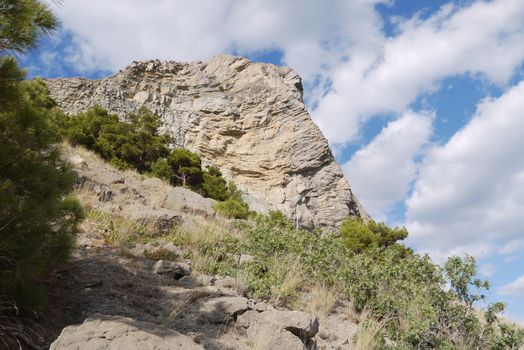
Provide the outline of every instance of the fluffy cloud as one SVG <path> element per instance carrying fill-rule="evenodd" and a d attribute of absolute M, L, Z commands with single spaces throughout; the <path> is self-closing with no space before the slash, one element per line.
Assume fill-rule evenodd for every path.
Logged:
<path fill-rule="evenodd" d="M 497 252 L 498 254 L 505 255 L 509 255 L 524 249 L 524 240 L 520 239 L 516 239 L 507 243 L 500 248 Z"/>
<path fill-rule="evenodd" d="M 449 76 L 467 73 L 472 74 L 481 74 L 497 84 L 505 84 L 524 58 L 524 27 L 524 2 L 520 0 L 500 0 L 498 1 L 478 1 L 466 8 L 456 8 L 451 5 L 445 6 L 429 18 L 424 20 L 416 18 L 399 22 L 400 33 L 385 42 L 375 50 L 361 50 L 350 57 L 348 61 L 334 68 L 331 75 L 333 82 L 331 91 L 319 101 L 319 105 L 313 116 L 332 143 L 344 143 L 350 141 L 357 136 L 362 123 L 375 114 L 385 112 L 401 113 L 422 93 L 437 88 L 439 80 Z"/>
<path fill-rule="evenodd" d="M 485 277 L 490 277 L 494 275 L 497 269 L 495 264 L 493 263 L 485 263 L 480 266 L 479 269 L 480 274 Z"/>
<path fill-rule="evenodd" d="M 511 296 L 524 297 L 524 275 L 519 277 L 515 280 L 514 281 L 503 286 L 498 289 L 498 294 L 505 296 Z"/>
<path fill-rule="evenodd" d="M 521 236 L 524 224 L 524 159 L 520 154 L 524 147 L 524 139 L 521 134 L 524 129 L 524 81 L 509 90 L 499 98 L 486 100 L 479 105 L 476 114 L 468 124 L 451 138 L 447 144 L 431 149 L 425 158 L 411 196 L 407 201 L 407 221 L 412 237 L 412 241 L 416 246 L 432 252 L 436 255 L 454 253 L 460 254 L 466 252 L 477 255 L 490 254 L 495 248 Z"/>
<path fill-rule="evenodd" d="M 418 114 L 410 111 L 405 113 L 400 119 L 390 122 L 371 143 L 361 149 L 346 163 L 342 167 L 345 173 L 351 181 L 354 190 L 364 206 L 375 219 L 384 220 L 390 206 L 399 201 L 403 200 L 408 190 L 410 183 L 415 179 L 417 168 L 415 157 L 421 154 L 423 147 L 428 141 L 432 132 L 432 122 L 435 116 L 431 113 L 422 113 Z"/>
<path fill-rule="evenodd" d="M 57 10 L 65 29 L 74 33 L 77 41 L 79 60 L 85 66 L 92 62 L 92 54 L 97 53 L 112 71 L 122 68 L 134 60 L 149 59 L 201 60 L 217 54 L 235 52 L 244 53 L 268 49 L 279 49 L 283 51 L 285 61 L 307 78 L 313 78 L 321 74 L 324 69 L 342 60 L 349 46 L 368 46 L 381 39 L 380 18 L 374 10 L 374 5 L 386 0 L 334 1 L 328 6 L 321 2 L 313 0 L 291 0 L 287 1 L 269 0 L 244 1 L 240 0 L 203 0 L 199 1 L 167 0 L 146 1 L 142 0 L 115 0 L 111 1 L 95 0 L 88 1 L 70 0 L 64 2 Z"/>

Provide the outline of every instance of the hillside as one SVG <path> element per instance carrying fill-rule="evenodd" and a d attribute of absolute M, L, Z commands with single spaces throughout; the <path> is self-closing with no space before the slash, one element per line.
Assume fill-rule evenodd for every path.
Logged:
<path fill-rule="evenodd" d="M 274 286 L 282 289 L 279 298 L 265 299 L 249 297 L 246 278 L 239 274 L 234 277 L 210 274 L 217 271 L 215 264 L 222 263 L 224 267 L 240 264 L 250 263 L 255 257 L 239 252 L 237 256 L 232 253 L 203 252 L 198 247 L 205 243 L 218 249 L 232 235 L 240 239 L 244 234 L 232 222 L 215 216 L 209 204 L 210 200 L 183 188 L 174 188 L 158 179 L 145 177 L 134 172 L 117 170 L 90 151 L 64 145 L 63 154 L 73 164 L 78 180 L 75 192 L 88 213 L 82 225 L 73 259 L 65 268 L 55 272 L 51 292 L 50 307 L 40 322 L 46 330 L 49 341 L 53 341 L 64 326 L 80 324 L 84 325 L 67 327 L 50 349 L 94 349 L 93 342 L 98 342 L 97 349 L 113 348 L 125 340 L 127 348 L 188 349 L 283 349 L 299 349 L 316 346 L 322 349 L 348 348 L 358 326 L 353 322 L 359 318 L 346 306 L 323 300 L 327 295 L 304 295 L 305 300 L 297 300 L 296 308 L 305 311 L 289 311 L 284 300 L 295 286 Z M 102 343 L 100 337 L 112 340 L 112 345 Z M 219 256 L 226 261 L 212 261 Z"/>
<path fill-rule="evenodd" d="M 252 210 L 266 213 L 270 210 L 280 210 L 297 225 L 304 228 L 327 227 L 336 230 L 348 215 L 368 217 L 352 192 L 329 148 L 327 141 L 311 119 L 303 103 L 301 78 L 288 68 L 259 63 L 253 63 L 242 57 L 217 56 L 206 62 L 181 63 L 153 61 L 135 62 L 113 76 L 100 80 L 90 80 L 78 78 L 45 80 L 52 96 L 66 113 L 75 114 L 97 105 L 122 116 L 137 111 L 142 105 L 162 117 L 166 132 L 175 138 L 175 144 L 199 154 L 205 163 L 219 167 L 226 178 L 235 181 Z"/>
<path fill-rule="evenodd" d="M 377 249 L 356 245 L 353 236 L 320 236 L 294 229 L 284 217 L 273 214 L 247 220 L 224 219 L 214 213 L 211 200 L 189 190 L 128 170 L 118 170 L 91 151 L 63 143 L 62 156 L 72 165 L 77 177 L 75 193 L 86 211 L 71 262 L 53 273 L 46 283 L 49 289 L 49 306 L 29 328 L 35 330 L 34 343 L 51 343 L 51 350 L 76 349 L 276 349 L 408 349 L 417 344 L 424 349 L 440 348 L 434 344 L 464 344 L 463 349 L 473 349 L 478 341 L 492 349 L 518 349 L 520 331 L 504 321 L 499 324 L 495 315 L 498 309 L 488 309 L 485 316 L 469 302 L 479 297 L 472 288 L 474 264 L 460 259 L 445 267 L 446 280 L 440 270 L 426 258 L 411 254 L 399 245 Z M 361 226 L 354 226 L 361 237 L 364 233 Z M 443 283 L 448 283 L 452 288 L 446 291 Z"/>

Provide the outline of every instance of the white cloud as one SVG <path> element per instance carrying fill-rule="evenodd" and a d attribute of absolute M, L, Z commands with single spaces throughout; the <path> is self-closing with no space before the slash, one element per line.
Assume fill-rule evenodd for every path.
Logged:
<path fill-rule="evenodd" d="M 345 143 L 355 138 L 358 134 L 361 124 L 371 116 L 384 112 L 402 113 L 421 93 L 436 89 L 440 80 L 446 77 L 462 74 L 481 74 L 497 84 L 504 85 L 524 59 L 524 26 L 524 2 L 520 0 L 499 0 L 497 1 L 478 1 L 465 8 L 458 8 L 448 5 L 426 20 L 414 19 L 399 21 L 400 33 L 373 50 L 361 50 L 350 57 L 349 61 L 339 65 L 332 70 L 331 77 L 333 81 L 332 90 L 323 98 L 314 114 L 315 119 L 332 143 Z"/>
<path fill-rule="evenodd" d="M 505 285 L 504 285 L 498 289 L 498 294 L 500 295 L 507 296 L 511 296 L 524 297 L 524 275 L 517 278 L 517 279 L 512 282 Z"/>
<path fill-rule="evenodd" d="M 505 255 L 509 255 L 524 249 L 524 240 L 520 239 L 515 239 L 503 245 L 497 252 L 498 254 Z"/>
<path fill-rule="evenodd" d="M 384 220 L 389 208 L 396 202 L 403 200 L 408 190 L 410 183 L 415 179 L 417 168 L 415 157 L 421 154 L 423 147 L 428 141 L 432 133 L 432 122 L 434 118 L 433 113 L 422 113 L 418 114 L 410 111 L 406 113 L 399 119 L 389 123 L 372 142 L 355 153 L 351 160 L 342 166 L 345 173 L 351 181 L 354 190 L 364 206 L 376 220 Z"/>
<path fill-rule="evenodd" d="M 329 6 L 316 0 L 254 0 L 250 1 L 236 0 L 203 0 L 199 1 L 167 0 L 146 1 L 142 0 L 114 0 L 109 2 L 102 0 L 70 0 L 64 2 L 57 10 L 65 28 L 73 32 L 78 40 L 79 54 L 86 57 L 76 57 L 82 65 L 89 64 L 94 52 L 114 70 L 123 68 L 134 60 L 157 58 L 175 60 L 202 60 L 221 53 L 228 53 L 234 50 L 243 53 L 259 50 L 277 48 L 282 50 L 286 62 L 307 78 L 312 78 L 322 73 L 323 68 L 340 62 L 348 46 L 369 46 L 382 37 L 380 30 L 380 19 L 373 5 L 386 0 L 332 1 Z"/>
<path fill-rule="evenodd" d="M 407 225 L 411 235 L 411 242 L 421 249 L 431 251 L 438 255 L 465 252 L 479 256 L 490 254 L 498 246 L 522 236 L 524 225 L 524 159 L 521 155 L 524 145 L 522 134 L 524 127 L 524 80 L 497 99 L 486 100 L 479 105 L 476 114 L 468 124 L 451 138 L 447 144 L 434 148 L 427 153 L 411 196 L 407 201 Z"/>
<path fill-rule="evenodd" d="M 490 277 L 494 275 L 497 269 L 496 270 L 496 265 L 493 263 L 485 263 L 480 266 L 479 269 L 480 274 L 484 276 L 485 277 Z"/>

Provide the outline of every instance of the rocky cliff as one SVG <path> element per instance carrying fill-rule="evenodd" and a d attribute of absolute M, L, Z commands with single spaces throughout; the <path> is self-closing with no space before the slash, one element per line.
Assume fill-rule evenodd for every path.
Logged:
<path fill-rule="evenodd" d="M 115 75 L 101 80 L 90 80 L 78 78 L 46 80 L 52 96 L 67 113 L 77 113 L 98 104 L 112 112 L 122 115 L 136 110 L 143 105 L 163 117 L 165 131 L 176 137 L 176 144 L 201 155 L 204 163 L 218 166 L 227 178 L 232 179 L 245 194 L 251 209 L 263 212 L 272 209 L 280 210 L 302 227 L 337 227 L 347 215 L 367 217 L 334 159 L 327 142 L 318 128 L 312 121 L 303 103 L 301 78 L 291 69 L 267 64 L 253 63 L 244 58 L 218 55 L 207 62 L 186 63 L 153 61 L 135 62 Z"/>

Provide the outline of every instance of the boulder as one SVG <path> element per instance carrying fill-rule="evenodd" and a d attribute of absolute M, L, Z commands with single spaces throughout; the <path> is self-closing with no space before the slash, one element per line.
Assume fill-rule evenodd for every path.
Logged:
<path fill-rule="evenodd" d="M 82 325 L 69 326 L 65 328 L 60 335 L 50 346 L 50 350 L 127 350 L 131 349 L 142 350 L 173 350 L 177 349 L 190 350 L 203 350 L 204 348 L 185 335 L 163 326 L 147 322 L 138 321 L 129 318 L 117 316 L 94 315 L 86 319 Z"/>
<path fill-rule="evenodd" d="M 151 208 L 146 206 L 136 205 L 130 205 L 124 214 L 129 218 L 144 225 L 153 225 L 158 234 L 160 235 L 169 233 L 175 226 L 181 223 L 182 218 L 178 212 L 163 208 Z"/>
<path fill-rule="evenodd" d="M 227 323 L 236 318 L 236 316 L 248 309 L 248 299 L 243 297 L 237 297 L 222 296 L 224 297 L 213 298 L 204 302 L 200 308 L 201 317 L 211 323 Z"/>
<path fill-rule="evenodd" d="M 319 330 L 319 319 L 305 312 L 299 311 L 291 311 L 275 310 L 262 312 L 258 312 L 254 310 L 250 310 L 238 316 L 237 321 L 237 325 L 247 330 L 248 337 L 255 338 L 259 332 L 264 331 L 270 332 L 275 335 L 280 334 L 285 334 L 285 330 L 297 338 L 301 340 L 304 345 L 310 345 L 313 341 L 313 339 Z"/>
<path fill-rule="evenodd" d="M 183 263 L 164 260 L 158 260 L 153 266 L 153 273 L 161 275 L 168 275 L 174 277 L 175 279 L 179 279 L 183 277 L 191 274 L 191 269 L 188 264 Z"/>
<path fill-rule="evenodd" d="M 194 192 L 182 187 L 173 187 L 167 194 L 163 203 L 163 207 L 173 210 L 191 212 L 196 212 L 212 216 L 214 214 L 214 210 L 212 207 L 215 202 L 212 198 L 205 198 Z"/>
<path fill-rule="evenodd" d="M 222 294 L 229 295 L 240 295 L 245 293 L 246 289 L 245 285 L 238 280 L 229 276 L 221 278 L 217 278 L 214 282 L 214 284 Z"/>
<path fill-rule="evenodd" d="M 208 286 L 213 284 L 215 280 L 215 278 L 210 276 L 199 274 L 190 274 L 192 275 L 184 276 L 178 280 L 178 283 L 183 287 L 192 289 L 197 287 Z"/>

